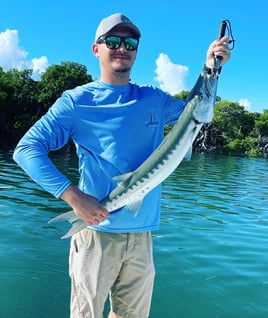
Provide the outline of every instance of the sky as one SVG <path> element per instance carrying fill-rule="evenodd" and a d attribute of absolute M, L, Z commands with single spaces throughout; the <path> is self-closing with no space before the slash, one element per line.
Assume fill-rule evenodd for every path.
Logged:
<path fill-rule="evenodd" d="M 206 59 L 206 54 L 209 44 L 217 38 L 220 21 L 227 19 L 231 22 L 233 34 L 235 39 L 235 46 L 230 59 L 224 66 L 219 79 L 217 95 L 223 100 L 237 102 L 251 112 L 261 112 L 268 107 L 268 7 L 267 0 L 227 0 L 223 1 L 207 0 L 137 0 L 133 1 L 119 0 L 104 0 L 100 1 L 82 0 L 71 1 L 51 0 L 40 1 L 36 0 L 0 0 L 0 66 L 6 71 L 11 68 L 15 68 L 19 70 L 28 69 L 33 69 L 33 79 L 38 80 L 47 67 L 56 64 L 69 61 L 79 63 L 86 66 L 88 73 L 95 79 L 99 79 L 99 62 L 94 56 L 91 49 L 97 26 L 104 17 L 114 13 L 122 13 L 128 16 L 139 28 L 142 34 L 136 61 L 131 74 L 132 81 L 139 84 L 149 84 L 160 88 L 172 94 L 191 89 L 195 83 Z"/>

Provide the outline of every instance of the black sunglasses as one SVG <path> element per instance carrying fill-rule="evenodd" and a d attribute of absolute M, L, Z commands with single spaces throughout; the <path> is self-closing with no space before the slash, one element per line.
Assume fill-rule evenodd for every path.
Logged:
<path fill-rule="evenodd" d="M 139 39 L 131 37 L 124 37 L 118 36 L 111 35 L 107 36 L 102 36 L 98 39 L 96 43 L 100 44 L 104 42 L 106 43 L 106 47 L 110 49 L 119 49 L 122 44 L 122 42 L 124 43 L 126 50 L 131 51 L 137 50 L 138 45 L 139 43 Z"/>

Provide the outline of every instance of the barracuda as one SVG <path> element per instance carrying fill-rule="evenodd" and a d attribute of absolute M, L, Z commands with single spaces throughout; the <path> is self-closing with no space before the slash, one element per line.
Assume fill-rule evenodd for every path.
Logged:
<path fill-rule="evenodd" d="M 213 117 L 216 96 L 218 76 L 214 76 L 208 77 L 205 71 L 202 72 L 194 87 L 188 97 L 188 101 L 181 115 L 175 125 L 156 150 L 134 171 L 115 178 L 118 185 L 110 194 L 100 202 L 110 213 L 125 206 L 136 215 L 138 212 L 144 197 L 153 189 L 167 178 L 178 166 L 181 162 L 191 151 L 192 144 L 203 125 L 211 121 Z M 88 225 L 72 211 L 60 215 L 50 220 L 49 223 L 58 220 L 66 220 L 72 224 L 71 229 L 61 238 L 67 238 L 78 232 Z"/>

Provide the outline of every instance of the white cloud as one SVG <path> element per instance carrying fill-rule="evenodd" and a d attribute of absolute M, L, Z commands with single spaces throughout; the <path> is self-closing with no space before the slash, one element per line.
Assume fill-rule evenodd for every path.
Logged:
<path fill-rule="evenodd" d="M 32 77 L 36 80 L 40 79 L 41 72 L 44 72 L 48 65 L 47 57 L 43 56 L 39 58 L 34 58 L 31 60 L 27 59 L 28 52 L 23 49 L 19 47 L 19 39 L 17 30 L 10 30 L 8 29 L 4 32 L 0 32 L 0 65 L 4 71 L 14 68 L 20 70 L 29 69 L 33 69 L 33 73 Z"/>
<path fill-rule="evenodd" d="M 33 71 L 32 78 L 33 76 L 33 79 L 37 80 L 39 79 L 41 74 L 45 71 L 48 66 L 48 62 L 47 57 L 43 56 L 39 58 L 33 58 L 31 61 L 31 67 L 30 67 Z"/>
<path fill-rule="evenodd" d="M 158 76 L 153 79 L 158 82 L 161 89 L 173 95 L 179 93 L 183 90 L 187 90 L 188 89 L 185 81 L 188 74 L 188 67 L 177 64 L 172 63 L 168 56 L 164 53 L 160 53 L 156 61 L 157 68 L 156 68 L 155 72 Z"/>
<path fill-rule="evenodd" d="M 240 99 L 239 102 L 240 105 L 243 106 L 246 111 L 250 111 L 252 105 L 250 101 L 247 99 Z"/>

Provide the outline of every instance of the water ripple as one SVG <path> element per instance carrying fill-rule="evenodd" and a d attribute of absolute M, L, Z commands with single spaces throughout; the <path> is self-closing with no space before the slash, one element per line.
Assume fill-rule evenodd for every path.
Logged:
<path fill-rule="evenodd" d="M 160 230 L 153 233 L 155 262 L 157 272 L 154 296 L 150 318 L 206 317 L 229 318 L 267 317 L 268 313 L 268 216 L 267 201 L 268 195 L 267 160 L 199 155 L 188 162 L 184 162 L 162 185 L 162 209 Z M 19 317 L 18 313 L 24 312 L 26 317 L 68 317 L 69 282 L 67 276 L 68 250 L 68 241 L 58 240 L 63 231 L 48 226 L 47 222 L 56 211 L 65 211 L 69 208 L 61 201 L 54 198 L 40 189 L 12 160 L 12 152 L 0 152 L 0 225 L 1 235 L 0 244 L 2 293 L 0 307 L 11 317 Z M 56 154 L 52 160 L 73 180 L 77 180 L 77 167 L 72 155 L 68 154 Z M 50 292 L 55 289 L 57 296 Z"/>

